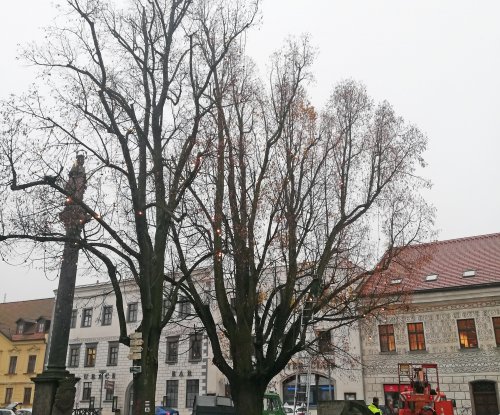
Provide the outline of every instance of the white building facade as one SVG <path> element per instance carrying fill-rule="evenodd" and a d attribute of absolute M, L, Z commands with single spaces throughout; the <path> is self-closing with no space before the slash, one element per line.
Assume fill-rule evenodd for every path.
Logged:
<path fill-rule="evenodd" d="M 103 408 L 103 415 L 112 414 L 113 398 L 120 414 L 131 415 L 133 373 L 129 371 L 134 362 L 128 359 L 129 348 L 118 342 L 119 326 L 114 294 L 110 283 L 76 286 L 67 359 L 67 369 L 80 378 L 77 388 L 75 406 L 79 408 Z M 189 303 L 181 301 L 176 307 L 175 318 L 179 323 L 168 323 L 164 330 L 159 352 L 159 363 L 156 394 L 156 401 L 151 404 L 153 414 L 155 406 L 163 404 L 178 409 L 181 415 L 191 414 L 194 395 L 203 394 L 230 395 L 227 379 L 212 363 L 213 357 L 209 341 L 200 322 L 193 314 Z M 278 391 L 284 401 L 290 401 L 295 395 L 300 402 L 304 400 L 306 388 L 309 390 L 309 399 L 312 410 L 318 400 L 339 399 L 364 399 L 363 386 L 361 375 L 359 331 L 354 326 L 335 333 L 325 341 L 345 350 L 349 354 L 332 356 L 333 365 L 326 364 L 323 359 L 313 358 L 303 355 L 293 359 L 281 373 L 273 379 L 268 389 Z M 129 280 L 122 288 L 125 311 L 129 334 L 135 331 L 141 320 L 140 298 L 136 287 Z"/>
<path fill-rule="evenodd" d="M 118 342 L 119 326 L 114 296 L 110 283 L 80 286 L 76 287 L 67 359 L 67 369 L 80 378 L 76 391 L 75 408 L 103 408 L 103 414 L 112 414 L 113 397 L 116 397 L 116 406 L 121 414 L 129 414 L 132 401 L 132 383 L 133 375 L 130 371 L 134 361 L 128 359 L 129 348 Z M 171 325 L 165 329 L 159 353 L 159 366 L 157 382 L 156 402 L 150 404 L 154 414 L 154 406 L 159 405 L 166 399 L 167 406 L 178 408 L 182 415 L 191 413 L 192 402 L 195 395 L 211 393 L 224 394 L 225 386 L 225 379 L 212 363 L 208 341 L 196 319 L 189 317 L 183 326 Z M 129 334 L 135 331 L 142 317 L 138 292 L 129 281 L 123 288 L 125 312 Z M 189 303 L 180 305 L 177 312 L 190 314 Z"/>

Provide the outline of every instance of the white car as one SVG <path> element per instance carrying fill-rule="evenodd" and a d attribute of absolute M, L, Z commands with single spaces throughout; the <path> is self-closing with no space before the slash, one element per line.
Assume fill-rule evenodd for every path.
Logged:
<path fill-rule="evenodd" d="M 305 415 L 307 409 L 305 404 L 301 403 L 297 403 L 294 412 L 294 407 L 293 403 L 285 403 L 283 406 L 285 413 L 285 414 L 300 415 Z"/>
<path fill-rule="evenodd" d="M 12 410 L 4 408 L 0 408 L 0 415 L 15 415 L 15 414 Z"/>

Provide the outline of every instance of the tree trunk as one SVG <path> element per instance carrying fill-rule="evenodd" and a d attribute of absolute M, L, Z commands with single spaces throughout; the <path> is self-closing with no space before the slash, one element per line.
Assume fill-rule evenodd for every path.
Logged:
<path fill-rule="evenodd" d="M 134 374 L 133 391 L 133 415 L 152 415 L 155 411 L 155 399 L 158 364 L 158 352 L 160 336 L 160 330 L 152 328 L 147 331 L 143 331 L 143 336 L 144 344 L 142 354 L 142 359 L 139 361 L 134 361 L 134 364 L 140 365 L 142 368 L 141 374 Z M 150 408 L 148 412 L 146 408 Z"/>
<path fill-rule="evenodd" d="M 262 415 L 264 394 L 267 386 L 267 381 L 256 379 L 237 379 L 231 383 L 231 393 L 237 414 L 254 415 Z"/>

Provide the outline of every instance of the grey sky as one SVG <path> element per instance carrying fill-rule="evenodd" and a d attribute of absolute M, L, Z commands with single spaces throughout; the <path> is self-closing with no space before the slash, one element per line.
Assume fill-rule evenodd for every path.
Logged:
<path fill-rule="evenodd" d="M 268 56 L 279 47 L 287 36 L 309 33 L 318 53 L 314 69 L 315 83 L 311 89 L 313 105 L 321 109 L 335 83 L 344 78 L 353 78 L 366 84 L 369 94 L 376 100 L 387 99 L 404 118 L 418 125 L 428 135 L 429 145 L 425 156 L 428 166 L 422 173 L 435 184 L 425 197 L 437 208 L 436 227 L 439 231 L 439 240 L 489 233 L 500 232 L 500 193 L 498 184 L 500 177 L 500 75 L 500 1 L 426 0 L 265 0 L 262 9 L 262 25 L 248 35 L 249 54 L 255 59 L 264 74 Z M 49 23 L 55 11 L 50 0 L 25 0 L 21 2 L 8 2 L 2 5 L 3 22 L 0 28 L 2 47 L 0 98 L 25 89 L 32 77 L 31 71 L 16 60 L 17 44 L 36 39 L 41 33 L 38 28 Z M 50 281 L 38 272 L 0 264 L 0 302 L 5 292 L 8 301 L 48 296 L 58 283 Z"/>

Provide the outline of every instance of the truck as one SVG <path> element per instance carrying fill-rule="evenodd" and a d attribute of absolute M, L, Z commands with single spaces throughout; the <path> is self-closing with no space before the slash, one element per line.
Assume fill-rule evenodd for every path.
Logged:
<path fill-rule="evenodd" d="M 231 398 L 227 397 L 212 395 L 197 395 L 194 402 L 192 415 L 237 415 Z M 263 408 L 264 406 L 262 415 L 285 415 L 280 396 L 275 392 L 266 392 L 264 395 Z"/>
<path fill-rule="evenodd" d="M 400 395 L 400 399 L 398 415 L 453 415 L 453 401 L 447 398 L 445 394 L 440 389 L 438 367 L 436 363 L 398 363 L 398 379 Z"/>

